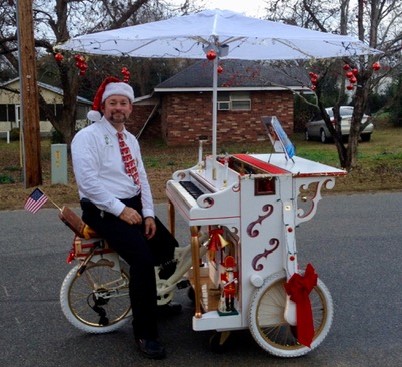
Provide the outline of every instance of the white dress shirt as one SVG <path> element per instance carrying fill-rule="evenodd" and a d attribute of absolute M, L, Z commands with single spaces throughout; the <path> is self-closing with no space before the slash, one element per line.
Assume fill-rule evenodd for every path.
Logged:
<path fill-rule="evenodd" d="M 126 199 L 131 198 L 141 193 L 144 217 L 154 216 L 154 209 L 151 191 L 142 159 L 139 144 L 136 138 L 124 128 L 123 132 L 126 142 L 136 163 L 140 180 L 141 188 L 134 184 L 133 178 L 127 175 L 121 155 L 117 135 L 117 130 L 104 118 L 79 131 L 75 136 L 71 145 L 73 168 L 79 192 L 80 199 L 87 198 L 101 210 L 111 213 L 118 217 L 126 206 L 118 199 Z"/>

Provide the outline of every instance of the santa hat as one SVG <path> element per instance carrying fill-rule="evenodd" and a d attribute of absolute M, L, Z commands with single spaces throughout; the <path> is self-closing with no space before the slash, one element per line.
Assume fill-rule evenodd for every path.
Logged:
<path fill-rule="evenodd" d="M 101 118 L 101 114 L 100 112 L 102 103 L 109 97 L 112 95 L 119 95 L 126 96 L 133 104 L 134 98 L 134 93 L 133 89 L 128 83 L 122 82 L 117 78 L 113 77 L 107 77 L 102 83 L 99 87 L 97 91 L 93 101 L 92 110 L 88 111 L 87 118 L 91 121 L 99 121 Z"/>

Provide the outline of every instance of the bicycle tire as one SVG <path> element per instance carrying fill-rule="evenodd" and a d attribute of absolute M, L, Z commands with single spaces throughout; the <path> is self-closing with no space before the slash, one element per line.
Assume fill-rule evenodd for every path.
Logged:
<path fill-rule="evenodd" d="M 310 299 L 312 307 L 314 327 L 314 336 L 310 347 L 304 346 L 298 342 L 295 333 L 295 327 L 288 324 L 284 318 L 284 313 L 286 302 L 286 294 L 284 286 L 286 279 L 285 272 L 283 271 L 274 274 L 267 278 L 262 286 L 255 291 L 249 310 L 249 325 L 252 336 L 261 347 L 273 355 L 281 357 L 296 357 L 304 355 L 317 347 L 324 340 L 328 333 L 332 324 L 333 316 L 333 305 L 332 298 L 327 288 L 319 278 L 317 284 L 310 294 Z"/>
<path fill-rule="evenodd" d="M 80 265 L 76 265 L 66 276 L 62 284 L 60 292 L 60 298 L 61 308 L 65 316 L 70 323 L 81 331 L 98 334 L 111 332 L 116 330 L 123 326 L 127 321 L 131 310 L 130 301 L 128 294 L 128 284 L 129 276 L 123 268 L 120 273 L 113 269 L 110 264 L 99 262 L 97 263 L 89 263 L 82 275 L 77 276 L 77 271 Z M 107 285 L 115 282 L 117 286 L 127 285 L 127 294 L 112 298 L 102 297 L 102 294 L 106 294 L 114 289 Z M 107 324 L 101 317 L 100 313 L 104 315 L 108 320 Z"/>

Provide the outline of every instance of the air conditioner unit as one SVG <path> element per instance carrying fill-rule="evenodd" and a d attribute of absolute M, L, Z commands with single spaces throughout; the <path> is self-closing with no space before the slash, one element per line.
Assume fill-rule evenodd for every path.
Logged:
<path fill-rule="evenodd" d="M 230 110 L 230 101 L 219 101 L 218 104 L 218 110 Z"/>

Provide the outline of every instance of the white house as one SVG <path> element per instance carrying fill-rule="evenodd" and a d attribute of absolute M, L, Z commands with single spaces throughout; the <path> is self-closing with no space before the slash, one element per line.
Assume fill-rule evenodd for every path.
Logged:
<path fill-rule="evenodd" d="M 20 128 L 20 85 L 19 78 L 16 78 L 0 84 L 0 133 L 5 133 L 15 128 Z M 39 91 L 48 104 L 53 104 L 56 115 L 61 110 L 63 101 L 63 92 L 61 89 L 44 83 L 38 82 L 38 87 Z M 81 97 L 77 97 L 77 124 L 85 124 L 87 121 L 86 114 L 91 109 L 92 101 L 86 99 Z M 51 132 L 52 126 L 50 122 L 41 113 L 40 118 L 40 133 L 45 135 Z"/>

